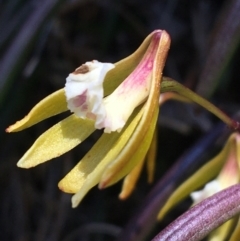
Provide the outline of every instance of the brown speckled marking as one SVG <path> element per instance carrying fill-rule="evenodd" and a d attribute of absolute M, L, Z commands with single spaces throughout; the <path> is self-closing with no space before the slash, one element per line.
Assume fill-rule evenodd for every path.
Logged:
<path fill-rule="evenodd" d="M 84 74 L 88 72 L 89 72 L 89 67 L 85 64 L 81 65 L 79 68 L 75 69 L 76 70 L 72 73 L 75 74 Z"/>

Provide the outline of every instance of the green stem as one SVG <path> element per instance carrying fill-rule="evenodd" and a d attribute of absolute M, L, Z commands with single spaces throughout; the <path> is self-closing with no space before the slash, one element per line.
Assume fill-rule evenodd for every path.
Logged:
<path fill-rule="evenodd" d="M 195 93 L 178 82 L 172 79 L 167 77 L 163 77 L 161 85 L 161 93 L 168 92 L 172 92 L 170 91 L 176 92 L 181 95 L 189 99 L 198 104 L 207 110 L 212 113 L 220 119 L 230 127 L 236 130 L 240 131 L 240 123 L 232 119 L 214 105 L 202 97 Z"/>

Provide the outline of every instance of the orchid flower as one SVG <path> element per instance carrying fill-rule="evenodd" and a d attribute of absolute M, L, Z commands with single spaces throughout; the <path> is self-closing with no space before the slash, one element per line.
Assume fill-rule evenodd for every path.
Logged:
<path fill-rule="evenodd" d="M 127 175 L 120 197 L 126 198 L 134 187 L 126 184 L 129 177 L 136 179 L 139 173 L 135 168 L 141 169 L 142 163 L 147 155 L 149 149 L 154 149 L 154 135 L 159 109 L 158 103 L 162 73 L 170 43 L 170 39 L 167 33 L 161 30 L 156 30 L 147 37 L 139 48 L 130 56 L 114 64 L 95 61 L 87 62 L 79 67 L 67 77 L 65 88 L 55 92 L 38 103 L 26 117 L 7 128 L 6 132 L 13 132 L 25 129 L 43 120 L 68 110 L 74 113 L 55 125 L 41 135 L 19 161 L 17 165 L 23 168 L 30 168 L 59 156 L 69 151 L 82 142 L 96 129 L 103 129 L 104 133 L 92 148 L 72 170 L 59 182 L 59 187 L 62 191 L 75 194 L 72 199 L 72 206 L 76 207 L 89 190 L 98 183 L 99 188 L 105 188 L 115 183 Z"/>
<path fill-rule="evenodd" d="M 53 126 L 41 135 L 19 161 L 17 165 L 23 168 L 30 168 L 55 158 L 69 151 L 81 143 L 97 129 L 102 129 L 104 132 L 100 138 L 72 170 L 59 182 L 58 186 L 62 191 L 75 194 L 72 198 L 72 206 L 76 207 L 91 188 L 98 185 L 100 189 L 110 186 L 124 178 L 123 188 L 119 196 L 123 200 L 131 194 L 145 162 L 147 163 L 148 181 L 151 182 L 153 178 L 154 164 L 156 152 L 156 126 L 160 104 L 170 98 L 185 101 L 193 101 L 204 107 L 218 117 L 235 130 L 240 128 L 239 123 L 234 121 L 209 102 L 170 78 L 162 77 L 162 73 L 170 44 L 170 37 L 165 31 L 157 30 L 150 34 L 133 54 L 115 64 L 109 63 L 103 63 L 96 60 L 86 62 L 69 74 L 66 80 L 65 88 L 58 90 L 41 101 L 21 120 L 10 126 L 5 131 L 10 132 L 20 131 L 57 114 L 70 110 L 73 114 Z M 168 93 L 159 98 L 161 92 L 176 92 L 177 94 Z"/>

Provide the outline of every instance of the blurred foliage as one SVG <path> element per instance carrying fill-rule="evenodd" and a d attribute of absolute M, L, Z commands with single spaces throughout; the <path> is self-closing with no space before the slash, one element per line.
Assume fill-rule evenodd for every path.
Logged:
<path fill-rule="evenodd" d="M 137 205 L 141 203 L 151 187 L 145 183 L 147 175 L 143 175 L 132 197 L 123 202 L 116 198 L 120 190 L 120 184 L 103 191 L 94 188 L 77 209 L 71 209 L 70 196 L 59 191 L 56 184 L 75 164 L 73 160 L 79 160 L 90 147 L 97 134 L 93 135 L 90 140 L 77 147 L 74 151 L 48 163 L 30 170 L 17 169 L 15 164 L 39 134 L 58 121 L 60 117 L 54 117 L 23 132 L 9 135 L 3 133 L 6 127 L 22 117 L 41 99 L 64 85 L 66 76 L 74 69 L 84 62 L 94 59 L 101 61 L 115 62 L 133 52 L 147 35 L 155 29 L 166 29 L 172 38 L 172 43 L 164 74 L 181 82 L 211 99 L 216 104 L 229 114 L 234 114 L 238 111 L 239 103 L 240 73 L 238 64 L 240 60 L 239 49 L 239 18 L 230 18 L 232 10 L 240 12 L 239 0 L 222 0 L 218 1 L 210 0 L 197 1 L 185 0 L 154 0 L 132 1 L 122 0 L 117 1 L 105 0 L 10 0 L 6 1 L 0 0 L 0 111 L 1 141 L 0 151 L 1 163 L 0 185 L 2 192 L 0 198 L 0 214 L 1 240 L 60 240 L 64 241 L 83 240 L 113 240 L 133 213 Z M 216 124 L 215 118 L 196 106 L 180 103 L 170 102 L 165 104 L 161 110 L 159 122 L 159 141 L 156 174 L 156 180 L 160 178 L 185 151 L 202 135 L 209 132 Z M 188 203 L 183 203 L 161 224 L 163 226 L 188 207 Z M 216 45 L 220 46 L 216 51 L 212 51 Z M 200 87 L 208 86 L 207 91 Z"/>

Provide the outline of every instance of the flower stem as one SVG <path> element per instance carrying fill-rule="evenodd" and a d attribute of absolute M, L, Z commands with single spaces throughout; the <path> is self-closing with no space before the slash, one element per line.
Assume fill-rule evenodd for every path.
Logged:
<path fill-rule="evenodd" d="M 201 240 L 209 234 L 213 230 L 218 227 L 225 222 L 233 217 L 240 212 L 240 184 L 237 184 L 226 189 L 208 198 L 196 205 L 186 212 L 181 216 L 174 221 L 156 236 L 152 241 L 168 240 L 175 241 L 182 241 L 186 240 L 191 241 L 197 241 Z"/>
<path fill-rule="evenodd" d="M 240 123 L 232 119 L 222 111 L 214 105 L 207 100 L 195 93 L 178 82 L 172 79 L 164 76 L 161 85 L 161 93 L 170 92 L 172 91 L 177 93 L 189 99 L 203 107 L 207 110 L 212 113 L 220 119 L 230 127 L 237 131 L 240 131 Z"/>

